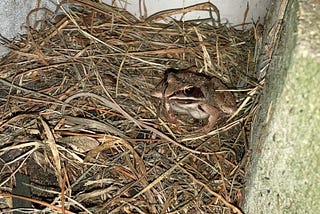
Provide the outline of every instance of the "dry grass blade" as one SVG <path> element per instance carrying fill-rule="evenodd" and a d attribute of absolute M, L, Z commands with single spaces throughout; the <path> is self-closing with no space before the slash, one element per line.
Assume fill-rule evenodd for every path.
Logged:
<path fill-rule="evenodd" d="M 51 151 L 53 159 L 53 160 L 54 167 L 61 189 L 64 184 L 63 183 L 61 167 L 60 157 L 58 149 L 56 145 L 55 139 L 52 133 L 50 128 L 46 122 L 40 117 L 39 119 L 43 128 L 45 137 L 46 138 L 44 141 L 49 147 Z"/>
<path fill-rule="evenodd" d="M 215 192 L 208 186 L 204 183 L 195 178 L 192 174 L 185 170 L 184 168 L 180 167 L 182 171 L 183 171 L 187 174 L 192 178 L 192 180 L 201 185 L 210 193 L 214 196 L 216 197 L 223 202 L 226 206 L 230 207 L 233 212 L 233 213 L 242 214 L 243 212 L 238 208 L 230 203 L 223 197 L 219 194 Z"/>
<path fill-rule="evenodd" d="M 215 5 L 210 2 L 203 2 L 205 3 L 201 3 L 193 5 L 179 9 L 173 9 L 159 12 L 150 16 L 145 20 L 148 22 L 150 22 L 155 20 L 164 19 L 173 15 L 180 14 L 184 14 L 192 11 L 201 10 L 208 10 L 213 9 L 216 14 L 217 18 L 217 22 L 219 25 L 220 21 L 220 14 L 218 9 Z"/>
<path fill-rule="evenodd" d="M 74 214 L 74 212 L 71 212 L 67 210 L 64 210 L 62 208 L 55 206 L 54 206 L 49 203 L 42 201 L 41 201 L 34 199 L 29 198 L 22 196 L 12 194 L 8 193 L 0 193 L 0 196 L 7 197 L 11 197 L 18 198 L 24 200 L 31 201 L 31 202 L 46 206 L 47 207 L 52 208 L 52 210 L 56 210 L 57 211 L 62 212 L 62 209 L 63 211 L 63 213 L 68 214 Z"/>

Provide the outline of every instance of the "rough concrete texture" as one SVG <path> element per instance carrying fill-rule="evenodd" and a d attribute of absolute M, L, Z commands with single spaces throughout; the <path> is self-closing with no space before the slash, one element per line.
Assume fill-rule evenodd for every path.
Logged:
<path fill-rule="evenodd" d="M 1 22 L 0 27 L 0 35 L 8 39 L 11 39 L 17 36 L 21 33 L 26 33 L 26 18 L 33 9 L 37 7 L 37 1 L 33 0 L 0 0 L 0 18 Z M 41 7 L 51 8 L 54 9 L 56 5 L 50 1 L 41 1 Z M 0 45 L 0 57 L 8 52 L 4 47 Z M 34 15 L 30 17 L 33 21 L 36 17 L 34 12 Z M 37 14 L 38 18 L 41 13 L 39 11 Z"/>
<path fill-rule="evenodd" d="M 320 5 L 318 0 L 289 0 L 287 6 L 281 33 L 281 38 L 274 53 L 266 79 L 264 92 L 261 98 L 261 105 L 253 124 L 251 141 L 252 157 L 251 165 L 248 172 L 248 182 L 245 196 L 246 200 L 243 210 L 246 214 L 283 213 L 319 213 L 320 209 L 320 96 Z M 273 1 L 275 9 L 271 16 L 277 15 L 281 1 Z M 275 23 L 268 23 L 269 27 Z"/>

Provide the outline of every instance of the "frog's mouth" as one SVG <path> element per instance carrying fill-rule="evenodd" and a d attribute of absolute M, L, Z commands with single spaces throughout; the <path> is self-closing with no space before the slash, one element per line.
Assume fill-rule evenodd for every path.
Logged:
<path fill-rule="evenodd" d="M 181 105 L 196 104 L 198 104 L 203 101 L 205 100 L 203 98 L 199 98 L 185 97 L 170 97 L 169 100 L 169 102 L 173 102 L 177 103 Z"/>
<path fill-rule="evenodd" d="M 184 100 L 177 99 L 176 100 L 172 100 L 168 105 L 172 108 L 173 111 L 184 114 L 188 114 L 197 119 L 204 119 L 208 117 L 209 115 L 207 112 L 202 109 L 201 105 L 201 101 L 192 100 L 188 99 L 190 100 L 182 99 Z"/>

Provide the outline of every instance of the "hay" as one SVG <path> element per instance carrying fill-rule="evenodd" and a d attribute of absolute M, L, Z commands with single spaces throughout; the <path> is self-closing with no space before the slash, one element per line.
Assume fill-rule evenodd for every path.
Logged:
<path fill-rule="evenodd" d="M 205 23 L 179 22 L 172 19 L 165 24 L 153 21 L 158 19 L 168 20 L 164 12 L 142 23 L 123 10 L 86 1 L 76 1 L 81 2 L 78 6 L 52 18 L 43 18 L 33 26 L 29 26 L 27 34 L 10 42 L 2 40 L 12 51 L 0 61 L 0 91 L 1 185 L 2 190 L 10 190 L 16 172 L 20 171 L 28 174 L 33 182 L 31 187 L 35 209 L 95 213 L 241 213 L 242 193 L 245 181 L 246 151 L 246 141 L 254 108 L 255 94 L 258 87 L 254 82 L 254 34 L 250 31 L 242 31 L 231 28 L 214 21 L 216 27 Z M 240 111 L 231 121 L 225 122 L 207 135 L 202 135 L 192 132 L 202 124 L 192 122 L 180 127 L 166 123 L 159 110 L 159 102 L 149 95 L 161 78 L 166 67 L 185 68 L 195 66 L 202 72 L 210 76 L 218 76 L 235 89 Z M 9 193 L 1 193 L 2 196 L 13 196 Z"/>

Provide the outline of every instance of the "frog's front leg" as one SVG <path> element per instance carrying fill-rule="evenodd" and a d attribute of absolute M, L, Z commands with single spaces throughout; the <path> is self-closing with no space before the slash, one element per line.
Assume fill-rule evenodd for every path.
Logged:
<path fill-rule="evenodd" d="M 201 106 L 202 109 L 209 114 L 208 121 L 206 125 L 199 130 L 199 132 L 207 133 L 211 131 L 215 124 L 216 124 L 220 114 L 220 111 L 216 108 L 210 105 L 209 105 L 206 104 Z"/>
<path fill-rule="evenodd" d="M 178 121 L 177 118 L 177 117 L 174 113 L 169 103 L 165 103 L 165 115 L 169 122 L 172 123 L 176 123 Z"/>

